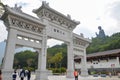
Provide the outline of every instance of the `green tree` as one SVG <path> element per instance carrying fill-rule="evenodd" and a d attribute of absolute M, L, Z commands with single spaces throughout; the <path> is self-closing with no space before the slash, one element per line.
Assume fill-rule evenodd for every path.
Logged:
<path fill-rule="evenodd" d="M 28 67 L 32 67 L 30 66 L 34 63 L 34 59 L 30 58 L 28 60 L 27 58 L 27 63 Z"/>
<path fill-rule="evenodd" d="M 51 67 L 49 66 L 54 67 L 54 64 L 50 62 L 53 61 L 51 59 L 56 53 L 61 52 L 62 54 L 63 59 L 61 61 L 62 65 L 61 63 L 61 66 L 66 68 L 67 66 L 67 45 L 63 43 L 64 44 L 58 45 L 56 45 L 47 49 L 47 58 L 48 62 L 47 60 L 48 63 L 46 64 L 49 64 L 48 67 Z"/>
<path fill-rule="evenodd" d="M 63 60 L 62 54 L 63 53 L 59 52 L 53 56 L 50 60 L 50 62 L 55 64 L 55 68 L 57 68 L 59 62 L 61 62 L 62 58 Z"/>
<path fill-rule="evenodd" d="M 22 51 L 15 54 L 14 61 L 14 68 L 21 68 L 30 66 L 34 68 L 36 68 L 38 61 L 38 53 L 30 51 L 31 50 L 25 50 L 27 51 Z"/>

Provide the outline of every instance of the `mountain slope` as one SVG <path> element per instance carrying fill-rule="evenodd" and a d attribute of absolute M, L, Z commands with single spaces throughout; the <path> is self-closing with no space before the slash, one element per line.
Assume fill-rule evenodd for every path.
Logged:
<path fill-rule="evenodd" d="M 116 49 L 120 49 L 120 32 L 116 33 L 114 33 L 114 34 L 110 36 L 106 36 L 103 40 L 103 38 L 92 38 L 92 42 L 88 48 L 87 47 L 87 52 L 88 54 L 91 53 L 103 51 Z"/>

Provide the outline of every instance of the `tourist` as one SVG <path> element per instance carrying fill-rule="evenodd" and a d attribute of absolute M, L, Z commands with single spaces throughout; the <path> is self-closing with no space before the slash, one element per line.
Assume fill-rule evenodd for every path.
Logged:
<path fill-rule="evenodd" d="M 2 80 L 2 71 L 0 69 L 0 80 Z"/>
<path fill-rule="evenodd" d="M 74 74 L 75 80 L 78 80 L 78 71 L 76 70 L 75 69 Z"/>
<path fill-rule="evenodd" d="M 24 80 L 25 74 L 25 70 L 23 68 L 20 72 L 20 76 L 19 74 L 21 80 Z"/>
<path fill-rule="evenodd" d="M 29 70 L 26 72 L 27 80 L 30 80 L 31 76 L 31 71 Z"/>
<path fill-rule="evenodd" d="M 112 75 L 111 72 L 109 72 L 109 76 L 111 79 Z"/>
<path fill-rule="evenodd" d="M 16 69 L 12 75 L 13 80 L 16 80 L 17 76 L 17 74 Z"/>
<path fill-rule="evenodd" d="M 118 78 L 120 78 L 120 72 L 118 72 Z"/>

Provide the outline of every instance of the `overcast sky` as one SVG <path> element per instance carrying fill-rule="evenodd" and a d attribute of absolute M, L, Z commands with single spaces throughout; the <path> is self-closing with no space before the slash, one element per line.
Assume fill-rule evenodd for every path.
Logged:
<path fill-rule="evenodd" d="M 42 3 L 42 1 L 44 1 L 48 2 L 50 7 L 65 15 L 69 14 L 70 16 L 71 14 L 71 18 L 77 20 L 78 22 L 79 20 L 81 24 L 78 25 L 74 31 L 74 33 L 81 34 L 79 33 L 83 33 L 85 38 L 89 38 L 97 36 L 95 34 L 96 31 L 98 34 L 98 26 L 102 26 L 102 27 L 104 30 L 106 35 L 112 35 L 113 33 L 120 32 L 120 0 L 1 0 L 3 3 L 11 7 L 13 7 L 16 3 L 22 7 L 23 12 L 24 12 L 31 15 L 36 16 L 32 11 L 34 9 L 36 9 L 40 7 Z M 1 20 L 0 23 L 0 42 L 7 38 L 7 32 L 4 25 L 3 24 Z M 50 41 L 49 41 L 48 45 L 55 43 L 56 42 Z"/>

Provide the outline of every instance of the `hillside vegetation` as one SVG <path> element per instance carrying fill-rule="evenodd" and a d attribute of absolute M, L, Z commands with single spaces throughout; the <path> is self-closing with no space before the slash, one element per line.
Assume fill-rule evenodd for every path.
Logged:
<path fill-rule="evenodd" d="M 109 50 L 115 49 L 119 49 L 120 47 L 120 33 L 116 33 L 110 36 L 106 36 L 105 38 L 92 38 L 92 42 L 88 48 L 87 49 L 87 54 L 97 52 Z"/>

